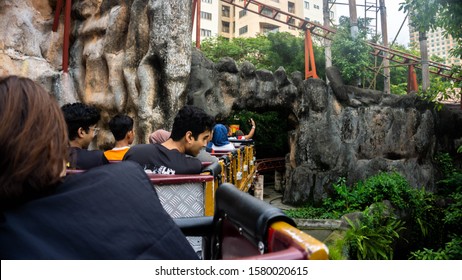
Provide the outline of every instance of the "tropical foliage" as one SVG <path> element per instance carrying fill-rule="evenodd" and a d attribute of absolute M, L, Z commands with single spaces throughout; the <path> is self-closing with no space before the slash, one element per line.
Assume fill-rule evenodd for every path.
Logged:
<path fill-rule="evenodd" d="M 269 111 L 260 113 L 244 110 L 233 113 L 223 122 L 230 125 L 234 124 L 238 125 L 242 131 L 247 132 L 251 130 L 250 118 L 253 118 L 256 124 L 256 132 L 254 136 L 255 145 L 258 146 L 258 157 L 262 158 L 273 157 L 279 157 L 283 156 L 288 152 L 287 123 L 281 120 L 287 119 L 283 111 Z"/>
<path fill-rule="evenodd" d="M 331 218 L 338 219 L 347 213 L 358 212 L 362 213 L 360 220 L 350 220 L 345 216 L 350 228 L 341 239 L 329 244 L 333 259 L 340 259 L 345 258 L 345 251 L 350 258 L 361 259 L 390 259 L 396 257 L 403 259 L 411 258 L 418 259 L 436 259 L 445 258 L 454 259 L 461 258 L 462 251 L 457 251 L 461 248 L 462 216 L 462 173 L 452 165 L 452 159 L 446 154 L 440 154 L 436 160 L 443 178 L 438 184 L 438 193 L 432 193 L 411 187 L 407 181 L 399 174 L 395 172 L 378 174 L 351 186 L 346 185 L 346 180 L 342 178 L 332 186 L 333 190 L 331 197 L 324 200 L 323 205 L 318 208 L 309 205 L 293 210 L 285 211 L 290 216 L 296 218 Z M 441 200 L 447 201 L 442 205 Z"/>
<path fill-rule="evenodd" d="M 223 37 L 211 37 L 201 42 L 201 51 L 212 61 L 217 62 L 224 57 L 230 57 L 239 64 L 245 61 L 252 63 L 258 69 L 266 69 L 272 71 L 276 70 L 282 66 L 288 74 L 297 71 L 304 72 L 304 40 L 302 36 L 295 36 L 287 32 L 278 32 L 276 33 L 270 33 L 248 38 L 240 37 L 232 39 L 228 39 Z M 315 59 L 318 75 L 323 78 L 325 74 L 324 52 L 321 47 L 314 45 Z"/>
<path fill-rule="evenodd" d="M 372 66 L 371 61 L 371 54 L 372 49 L 366 42 L 366 40 L 368 29 L 362 28 L 358 35 L 355 39 L 351 38 L 349 19 L 346 17 L 340 17 L 340 24 L 334 37 L 332 45 L 332 50 L 333 64 L 339 68 L 345 83 L 350 84 L 358 85 L 360 84 L 365 85 L 366 81 L 371 80 L 372 76 L 372 72 L 367 69 Z"/>

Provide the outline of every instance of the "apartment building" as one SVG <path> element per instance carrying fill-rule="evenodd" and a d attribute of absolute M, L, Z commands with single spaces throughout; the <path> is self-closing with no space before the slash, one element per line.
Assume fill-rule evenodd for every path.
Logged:
<path fill-rule="evenodd" d="M 444 64 L 451 66 L 454 65 L 462 65 L 462 59 L 449 55 L 449 51 L 457 45 L 457 43 L 452 37 L 446 38 L 443 36 L 444 31 L 440 27 L 436 30 L 427 32 L 427 40 L 428 54 L 430 58 L 433 55 L 437 55 L 445 60 Z M 410 42 L 411 46 L 419 47 L 419 34 L 410 27 Z"/>
<path fill-rule="evenodd" d="M 221 0 L 201 0 L 201 40 L 214 36 L 223 36 L 227 38 L 244 37 L 252 37 L 269 32 L 288 32 L 294 35 L 299 35 L 301 30 L 295 27 L 277 21 L 277 20 L 297 24 L 295 19 L 287 19 L 287 15 L 278 14 L 274 17 L 276 20 L 268 18 L 262 15 L 273 17 L 274 11 L 279 10 L 299 18 L 317 23 L 322 24 L 323 20 L 323 0 L 259 0 L 259 2 L 267 6 L 261 9 L 261 15 L 251 12 L 250 10 L 257 10 L 255 5 L 250 4 L 249 9 L 243 9 Z M 330 12 L 330 16 L 333 20 L 336 15 L 335 5 Z M 233 2 L 240 6 L 244 6 L 244 0 L 236 0 Z M 194 24 L 192 37 L 194 41 L 196 37 L 196 28 Z"/>

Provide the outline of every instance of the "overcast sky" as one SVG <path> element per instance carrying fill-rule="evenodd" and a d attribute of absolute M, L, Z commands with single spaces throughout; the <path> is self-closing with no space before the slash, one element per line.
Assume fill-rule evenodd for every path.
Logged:
<path fill-rule="evenodd" d="M 404 0 L 385 0 L 386 11 L 387 13 L 388 37 L 389 44 L 391 44 L 397 33 L 406 16 L 402 11 L 398 11 L 400 6 L 399 3 L 404 2 Z M 409 31 L 407 18 L 395 42 L 408 46 L 409 42 Z M 349 17 L 349 9 L 347 5 L 342 5 L 336 4 L 337 14 L 340 16 L 344 15 Z M 378 11 L 377 16 L 377 23 L 378 33 L 381 33 L 381 22 L 380 11 Z M 364 7 L 357 6 L 357 16 L 363 18 L 364 18 Z M 367 13 L 367 17 L 375 17 L 375 9 L 370 9 Z M 378 6 L 380 2 L 379 0 L 367 0 L 366 3 L 370 6 L 371 4 L 375 5 L 376 1 Z M 365 0 L 356 0 L 356 5 L 365 5 Z M 348 0 L 336 0 L 337 3 L 348 3 Z"/>

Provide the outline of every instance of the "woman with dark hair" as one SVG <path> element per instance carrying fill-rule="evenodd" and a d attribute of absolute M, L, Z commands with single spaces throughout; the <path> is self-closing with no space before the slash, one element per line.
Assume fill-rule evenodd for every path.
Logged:
<path fill-rule="evenodd" d="M 1 151 L 0 162 L 0 207 L 7 208 L 38 197 L 50 193 L 65 173 L 65 166 L 68 142 L 66 124 L 61 116 L 61 109 L 42 88 L 29 79 L 12 76 L 0 81 L 0 119 L 2 123 L 0 127 L 0 147 Z"/>
<path fill-rule="evenodd" d="M 162 207 L 149 179 L 138 164 L 126 162 L 98 167 L 84 173 L 65 177 L 65 166 L 68 142 L 65 123 L 62 112 L 52 97 L 30 79 L 13 76 L 0 80 L 0 149 L 0 259 L 196 259 L 197 256 L 182 233 Z"/>

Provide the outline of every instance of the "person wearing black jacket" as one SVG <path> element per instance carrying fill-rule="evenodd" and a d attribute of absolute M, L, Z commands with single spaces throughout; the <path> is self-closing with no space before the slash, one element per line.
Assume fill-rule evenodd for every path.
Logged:
<path fill-rule="evenodd" d="M 54 99 L 39 86 L 29 79 L 12 76 L 0 80 L 0 118 L 2 122 L 0 129 L 0 210 L 0 259 L 155 259 L 198 259 L 196 254 L 180 230 L 162 207 L 156 193 L 143 169 L 137 164 L 129 162 L 100 166 L 83 173 L 65 177 L 68 139 L 66 125 L 62 112 Z M 33 146 L 30 139 L 34 139 Z"/>

